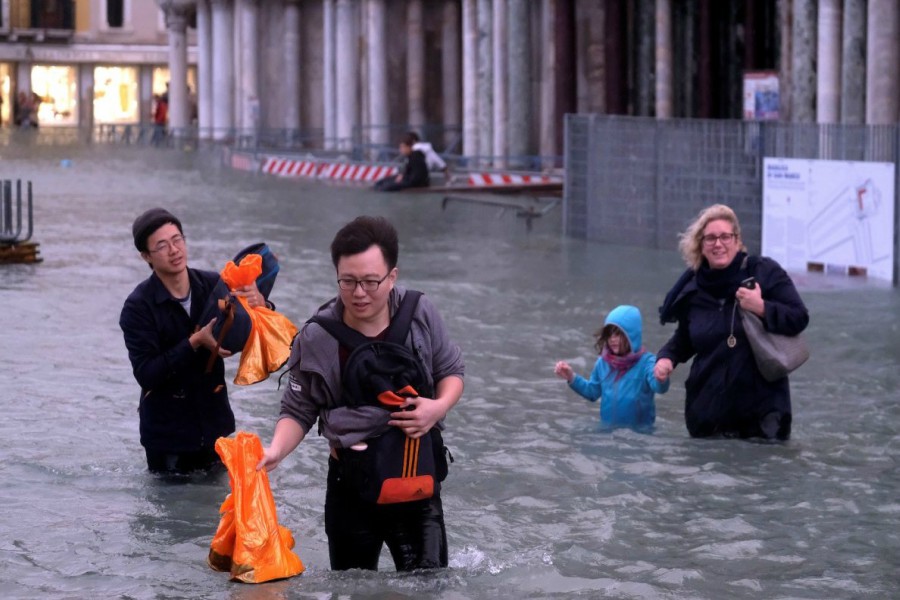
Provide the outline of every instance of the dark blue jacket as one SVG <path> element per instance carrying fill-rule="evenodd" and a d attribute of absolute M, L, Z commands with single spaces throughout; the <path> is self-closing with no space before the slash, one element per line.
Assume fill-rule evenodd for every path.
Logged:
<path fill-rule="evenodd" d="M 787 377 L 769 383 L 758 370 L 743 330 L 740 315 L 735 315 L 733 329 L 737 344 L 732 348 L 727 345 L 727 340 L 732 330 L 734 298 L 716 299 L 698 286 L 692 270 L 688 270 L 669 293 L 660 311 L 662 323 L 677 321 L 677 330 L 658 353 L 658 358 L 668 358 L 676 365 L 693 359 L 686 383 L 685 421 L 690 435 L 696 437 L 719 435 L 746 437 L 760 437 L 760 423 L 767 414 L 774 411 L 781 414 L 781 426 L 776 437 L 788 439 L 792 417 L 789 384 Z M 768 330 L 785 335 L 796 335 L 805 329 L 809 320 L 808 312 L 789 276 L 775 260 L 763 257 L 750 257 L 740 275 L 741 279 L 754 276 L 761 288 L 765 306 L 765 323 Z"/>
<path fill-rule="evenodd" d="M 135 377 L 141 388 L 139 408 L 141 444 L 148 449 L 173 453 L 213 448 L 218 437 L 229 435 L 235 431 L 235 421 L 228 399 L 224 376 L 224 362 L 220 357 L 216 359 L 211 374 L 204 373 L 211 352 L 202 347 L 194 351 L 187 340 L 197 327 L 201 316 L 220 277 L 217 273 L 188 269 L 191 291 L 191 313 L 189 317 L 180 303 L 173 298 L 155 273 L 136 287 L 126 300 L 120 316 L 120 324 Z"/>

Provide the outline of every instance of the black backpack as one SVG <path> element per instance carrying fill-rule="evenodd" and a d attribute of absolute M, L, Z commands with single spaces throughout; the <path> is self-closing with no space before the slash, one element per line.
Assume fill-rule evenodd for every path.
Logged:
<path fill-rule="evenodd" d="M 342 370 L 342 406 L 375 405 L 393 411 L 408 397 L 421 396 L 433 398 L 433 386 L 427 371 L 418 356 L 404 344 L 421 292 L 408 290 L 390 324 L 383 340 L 370 339 L 338 320 L 320 317 L 311 318 L 351 352 Z M 341 465 L 345 475 L 364 500 L 380 504 L 390 504 L 422 500 L 432 497 L 447 474 L 447 460 L 441 434 L 436 427 L 417 440 L 407 437 L 400 428 L 391 426 L 383 435 L 367 440 L 366 450 L 342 449 L 339 453 Z"/>
<path fill-rule="evenodd" d="M 407 396 L 433 397 L 433 388 L 429 375 L 418 356 L 404 343 L 409 331 L 412 317 L 422 293 L 410 289 L 405 295 L 387 330 L 383 340 L 372 340 L 338 320 L 314 315 L 310 320 L 322 327 L 343 346 L 352 351 L 342 369 L 342 406 L 374 405 L 392 409 L 400 405 Z"/>

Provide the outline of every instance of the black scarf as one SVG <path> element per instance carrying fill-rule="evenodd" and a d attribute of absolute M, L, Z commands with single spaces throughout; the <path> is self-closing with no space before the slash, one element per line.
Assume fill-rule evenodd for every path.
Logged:
<path fill-rule="evenodd" d="M 742 263 L 746 253 L 739 251 L 731 263 L 723 269 L 711 269 L 705 257 L 696 275 L 698 287 L 716 299 L 726 299 L 734 297 L 742 278 Z"/>

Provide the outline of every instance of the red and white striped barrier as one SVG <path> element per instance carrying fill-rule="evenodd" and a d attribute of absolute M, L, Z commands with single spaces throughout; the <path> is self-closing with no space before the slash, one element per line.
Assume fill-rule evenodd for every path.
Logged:
<path fill-rule="evenodd" d="M 252 157 L 242 154 L 231 154 L 230 159 L 231 168 L 238 170 L 256 172 L 257 166 Z"/>
<path fill-rule="evenodd" d="M 322 168 L 318 177 L 321 179 L 350 182 L 373 182 L 385 177 L 399 173 L 397 166 L 376 165 L 345 163 L 322 163 Z"/>
<path fill-rule="evenodd" d="M 376 165 L 360 163 L 332 162 L 317 160 L 300 160 L 270 156 L 265 158 L 261 169 L 263 173 L 283 177 L 302 177 L 324 179 L 345 182 L 372 182 L 399 172 L 397 166 L 383 165 Z"/>
<path fill-rule="evenodd" d="M 265 158 L 262 167 L 262 172 L 268 174 L 284 177 L 317 177 L 320 171 L 322 166 L 319 162 L 312 160 L 296 160 L 270 156 Z"/>
<path fill-rule="evenodd" d="M 531 185 L 540 184 L 562 183 L 562 179 L 558 177 L 543 175 L 517 174 L 505 173 L 489 173 L 484 172 L 469 174 L 467 182 L 469 186 L 480 187 L 490 187 Z"/>

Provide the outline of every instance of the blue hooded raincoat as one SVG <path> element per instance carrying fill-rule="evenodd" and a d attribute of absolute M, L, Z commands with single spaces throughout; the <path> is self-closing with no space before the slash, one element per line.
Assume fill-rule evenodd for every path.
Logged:
<path fill-rule="evenodd" d="M 644 352 L 638 361 L 632 367 L 617 378 L 618 372 L 601 357 L 597 359 L 589 380 L 577 374 L 570 384 L 571 389 L 591 402 L 600 399 L 600 425 L 605 428 L 630 427 L 639 430 L 651 429 L 655 421 L 655 405 L 654 394 L 665 393 L 669 387 L 669 381 L 661 383 L 652 375 L 657 356 L 650 352 Z M 642 346 L 642 322 L 640 310 L 633 306 L 623 305 L 616 308 L 607 316 L 604 325 L 615 325 L 623 331 L 633 351 L 639 351 Z"/>

